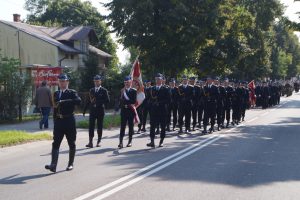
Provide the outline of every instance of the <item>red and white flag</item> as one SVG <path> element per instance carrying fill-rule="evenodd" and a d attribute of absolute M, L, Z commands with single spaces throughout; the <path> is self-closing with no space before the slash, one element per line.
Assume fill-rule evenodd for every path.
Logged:
<path fill-rule="evenodd" d="M 133 64 L 130 75 L 133 81 L 133 86 L 137 91 L 137 100 L 136 105 L 135 103 L 136 108 L 140 106 L 143 102 L 145 98 L 144 87 L 142 79 L 141 66 L 139 61 L 138 58 L 137 58 Z"/>
<path fill-rule="evenodd" d="M 140 63 L 138 59 L 138 57 L 133 64 L 132 67 L 130 74 L 131 77 L 133 81 L 133 86 L 137 91 L 137 99 L 135 104 L 131 105 L 130 104 L 130 109 L 134 112 L 135 116 L 134 117 L 134 123 L 140 123 L 140 120 L 136 109 L 142 104 L 145 98 L 144 88 L 143 84 L 141 71 L 140 67 Z"/>
<path fill-rule="evenodd" d="M 254 106 L 256 102 L 255 87 L 255 83 L 253 79 L 249 84 L 248 82 L 248 87 L 250 91 L 250 93 L 249 97 L 251 106 Z"/>

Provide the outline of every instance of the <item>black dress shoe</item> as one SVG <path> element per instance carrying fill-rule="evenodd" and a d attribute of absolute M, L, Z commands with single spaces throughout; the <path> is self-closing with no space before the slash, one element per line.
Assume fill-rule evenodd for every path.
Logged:
<path fill-rule="evenodd" d="M 149 147 L 155 148 L 155 144 L 152 142 L 151 142 L 146 145 Z"/>
<path fill-rule="evenodd" d="M 73 170 L 73 165 L 68 165 L 66 169 L 66 171 L 70 171 Z"/>
<path fill-rule="evenodd" d="M 128 147 L 132 147 L 132 143 L 128 143 L 127 146 Z"/>
<path fill-rule="evenodd" d="M 88 148 L 93 148 L 93 143 L 89 142 L 86 146 Z"/>
<path fill-rule="evenodd" d="M 123 148 L 123 144 L 121 142 L 118 146 L 119 149 L 122 149 Z"/>
<path fill-rule="evenodd" d="M 56 166 L 54 165 L 49 164 L 51 165 L 45 165 L 45 169 L 50 170 L 52 172 L 56 173 Z"/>
<path fill-rule="evenodd" d="M 217 129 L 219 132 L 221 129 L 219 125 Z"/>
<path fill-rule="evenodd" d="M 165 144 L 161 143 L 160 142 L 159 147 L 163 147 L 164 145 Z"/>
<path fill-rule="evenodd" d="M 140 132 L 146 132 L 146 129 L 144 128 L 140 130 L 142 131 Z"/>
<path fill-rule="evenodd" d="M 100 147 L 101 139 L 99 137 L 97 141 L 96 147 Z"/>
<path fill-rule="evenodd" d="M 208 133 L 207 130 L 203 130 L 202 133 L 203 134 L 207 134 Z"/>
<path fill-rule="evenodd" d="M 210 128 L 209 131 L 210 134 L 214 132 L 214 128 Z"/>

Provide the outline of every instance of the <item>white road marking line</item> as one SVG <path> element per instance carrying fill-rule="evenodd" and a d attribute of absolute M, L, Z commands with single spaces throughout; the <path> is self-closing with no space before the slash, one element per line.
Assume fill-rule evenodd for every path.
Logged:
<path fill-rule="evenodd" d="M 136 176 L 161 164 L 188 151 L 193 148 L 203 144 L 204 143 L 210 140 L 219 137 L 217 136 L 211 136 L 213 137 L 206 138 L 206 139 L 195 144 L 167 157 L 163 159 L 145 167 L 133 173 L 116 180 L 110 183 L 100 187 L 96 189 L 81 196 L 74 199 L 75 200 L 83 200 L 97 194 L 98 193 L 107 189 L 123 182 Z"/>
<path fill-rule="evenodd" d="M 270 111 L 266 112 L 260 115 L 262 117 L 270 113 L 268 112 Z"/>
<path fill-rule="evenodd" d="M 230 129 L 226 131 L 224 132 L 226 133 L 231 132 L 233 130 L 237 128 L 235 127 Z"/>
<path fill-rule="evenodd" d="M 113 194 L 129 186 L 134 184 L 155 173 L 171 165 L 188 156 L 196 152 L 222 138 L 223 137 L 219 135 L 219 136 L 200 146 L 172 160 L 171 160 L 164 164 L 152 170 L 125 183 L 117 187 L 98 196 L 92 199 L 93 200 L 101 200 L 112 195 Z"/>
<path fill-rule="evenodd" d="M 254 117 L 254 118 L 246 122 L 252 122 L 256 120 L 257 118 L 258 120 L 258 117 Z"/>
<path fill-rule="evenodd" d="M 226 133 L 230 132 L 239 127 L 241 127 L 246 126 L 244 124 L 240 124 L 235 127 L 232 127 L 232 128 L 224 132 Z"/>

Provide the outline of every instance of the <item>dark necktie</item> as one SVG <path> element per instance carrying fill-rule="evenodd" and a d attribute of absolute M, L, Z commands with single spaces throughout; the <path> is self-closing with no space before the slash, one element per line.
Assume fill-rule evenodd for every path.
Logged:
<path fill-rule="evenodd" d="M 63 94 L 63 91 L 61 89 L 59 96 L 59 98 L 60 100 Z"/>

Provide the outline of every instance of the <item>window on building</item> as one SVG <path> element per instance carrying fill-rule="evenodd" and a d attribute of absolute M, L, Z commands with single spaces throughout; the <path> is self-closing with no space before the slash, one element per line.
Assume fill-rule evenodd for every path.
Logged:
<path fill-rule="evenodd" d="M 81 40 L 80 43 L 80 48 L 82 52 L 88 52 L 88 44 L 87 40 Z"/>

